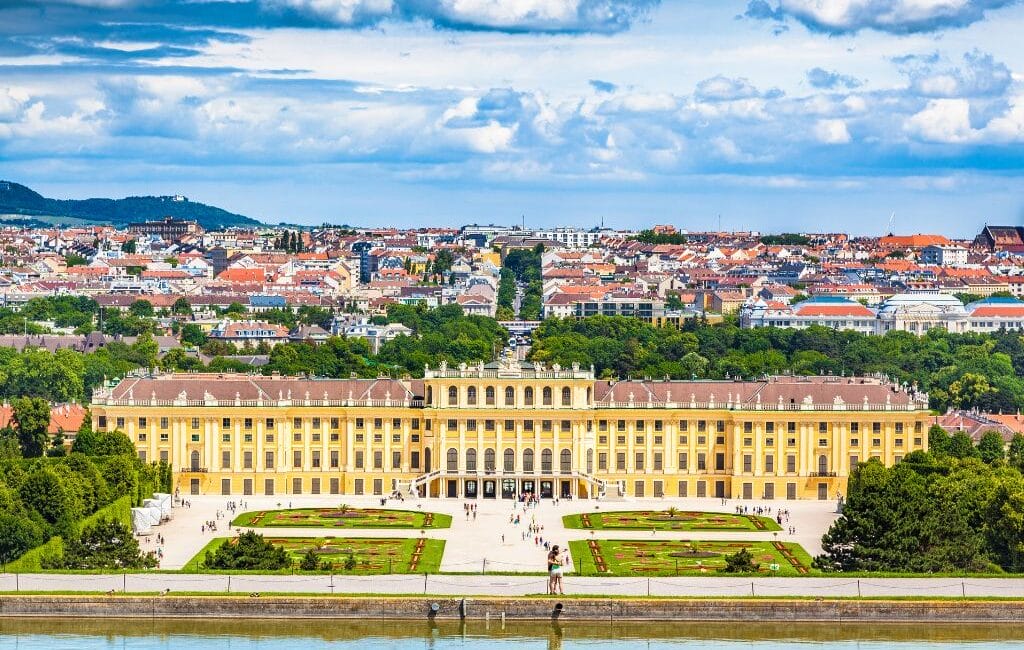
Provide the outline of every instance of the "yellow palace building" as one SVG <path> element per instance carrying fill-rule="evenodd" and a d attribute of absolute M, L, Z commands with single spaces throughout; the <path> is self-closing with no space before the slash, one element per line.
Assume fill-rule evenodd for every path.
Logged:
<path fill-rule="evenodd" d="M 755 381 L 596 380 L 592 369 L 565 368 L 506 359 L 474 366 L 426 368 L 424 379 L 337 379 L 227 374 L 151 374 L 131 376 L 95 391 L 91 408 L 96 429 L 126 431 L 144 461 L 168 461 L 175 473 L 177 489 L 192 494 L 275 494 L 414 495 L 461 499 L 512 499 L 524 493 L 563 498 L 638 497 L 720 497 L 750 499 L 830 499 L 843 494 L 851 467 L 872 457 L 888 465 L 927 445 L 928 396 L 878 377 L 768 377 Z"/>

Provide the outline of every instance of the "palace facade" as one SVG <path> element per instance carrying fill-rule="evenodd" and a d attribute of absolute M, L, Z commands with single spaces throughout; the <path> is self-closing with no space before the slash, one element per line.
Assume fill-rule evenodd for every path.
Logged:
<path fill-rule="evenodd" d="M 126 431 L 143 460 L 170 462 L 179 490 L 194 494 L 269 494 L 412 495 L 466 499 L 510 499 L 527 492 L 547 497 L 720 497 L 750 499 L 830 499 L 845 493 L 847 475 L 858 462 L 877 458 L 889 466 L 913 450 L 926 449 L 929 414 L 926 395 L 877 377 L 769 377 L 755 381 L 598 380 L 591 369 L 551 367 L 505 359 L 487 365 L 427 368 L 424 379 L 332 379 L 224 374 L 158 374 L 130 376 L 94 392 L 91 409 L 96 429 Z"/>

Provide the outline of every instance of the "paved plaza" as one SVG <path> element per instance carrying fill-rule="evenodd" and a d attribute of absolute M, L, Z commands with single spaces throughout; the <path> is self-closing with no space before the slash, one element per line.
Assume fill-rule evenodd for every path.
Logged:
<path fill-rule="evenodd" d="M 386 507 L 446 513 L 453 516 L 451 528 L 426 530 L 427 537 L 446 540 L 441 572 L 496 573 L 544 572 L 546 553 L 535 541 L 533 535 L 523 535 L 531 522 L 544 528 L 540 536 L 564 549 L 569 541 L 592 538 L 588 530 L 566 529 L 562 524 L 563 515 L 584 512 L 627 510 L 664 510 L 673 506 L 680 509 L 732 513 L 739 504 L 752 509 L 759 506 L 788 510 L 791 516 L 780 532 L 677 531 L 596 530 L 593 538 L 700 540 L 776 540 L 800 543 L 812 556 L 821 552 L 820 538 L 836 517 L 835 501 L 747 501 L 712 499 L 652 499 L 613 501 L 561 501 L 556 507 L 550 499 L 526 510 L 518 501 L 481 499 L 470 502 L 451 499 L 388 500 Z M 165 537 L 161 569 L 182 569 L 212 538 L 239 534 L 237 529 L 227 530 L 233 515 L 227 513 L 217 521 L 217 510 L 223 511 L 228 500 L 245 502 L 238 512 L 287 508 L 336 507 L 342 503 L 355 507 L 380 507 L 380 497 L 326 496 L 300 496 L 244 497 L 198 496 L 184 497 L 192 506 L 175 508 L 172 521 L 154 528 L 154 536 L 142 542 L 143 550 L 155 549 L 155 532 Z M 378 528 L 358 529 L 284 527 L 255 529 L 269 537 L 416 537 L 419 530 Z M 476 516 L 465 517 L 464 503 L 473 503 L 477 508 Z M 217 532 L 200 532 L 209 519 L 217 522 Z M 521 522 L 518 526 L 509 521 L 517 513 Z M 795 527 L 795 534 L 789 534 L 789 526 Z"/>
<path fill-rule="evenodd" d="M 508 501 L 477 501 L 478 517 L 466 519 L 462 501 L 428 499 L 402 502 L 389 501 L 386 507 L 452 513 L 452 528 L 427 530 L 427 536 L 447 540 L 441 571 L 468 574 L 343 576 L 337 575 L 246 575 L 154 573 L 90 575 L 70 574 L 0 574 L 0 591 L 183 592 L 219 593 L 430 594 L 457 596 L 514 596 L 545 593 L 546 578 L 539 575 L 502 575 L 510 573 L 543 572 L 546 554 L 533 540 L 523 540 L 523 527 L 508 523 L 514 507 L 522 515 L 522 505 Z M 1024 578 L 881 578 L 817 577 L 788 578 L 719 576 L 695 577 L 569 577 L 564 580 L 567 594 L 602 596 L 662 596 L 945 597 L 1024 597 Z M 836 516 L 834 502 L 810 501 L 743 502 L 714 499 L 637 499 L 620 501 L 545 502 L 527 511 L 524 521 L 544 526 L 544 538 L 563 547 L 571 540 L 590 538 L 590 531 L 563 528 L 560 517 L 575 512 L 630 510 L 662 510 L 674 506 L 681 509 L 733 513 L 737 504 L 789 509 L 791 515 L 777 539 L 799 543 L 812 555 L 820 553 L 820 537 Z M 238 534 L 237 528 L 228 532 L 229 513 L 218 521 L 218 532 L 201 532 L 201 527 L 224 509 L 228 496 L 191 496 L 191 507 L 175 508 L 173 520 L 156 529 L 165 539 L 163 569 L 182 569 L 213 537 Z M 245 497 L 245 510 L 311 507 L 336 507 L 342 502 L 353 507 L 380 507 L 379 497 L 321 496 L 280 497 Z M 775 539 L 773 532 L 689 532 L 598 530 L 594 538 L 641 539 Z M 350 536 L 355 537 L 416 537 L 420 531 L 408 529 L 324 529 L 292 527 L 259 529 L 268 535 L 294 537 Z M 143 549 L 155 549 L 154 537 L 143 543 Z"/>

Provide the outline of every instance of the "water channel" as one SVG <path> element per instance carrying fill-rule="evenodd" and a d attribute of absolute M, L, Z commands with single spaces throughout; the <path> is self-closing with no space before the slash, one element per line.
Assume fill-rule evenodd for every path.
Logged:
<path fill-rule="evenodd" d="M 901 648 L 941 649 L 967 647 L 975 650 L 1024 649 L 1024 625 L 957 625 L 770 623 L 553 623 L 549 621 L 508 621 L 505 626 L 495 622 L 358 621 L 342 620 L 107 619 L 97 620 L 63 619 L 0 619 L 0 650 L 200 650 L 204 648 L 275 650 L 359 650 L 376 649 L 399 650 L 486 647 L 490 650 L 570 650 L 593 648 L 607 650 L 681 647 L 714 650 L 748 649 L 763 650 L 826 647 L 830 650 Z"/>

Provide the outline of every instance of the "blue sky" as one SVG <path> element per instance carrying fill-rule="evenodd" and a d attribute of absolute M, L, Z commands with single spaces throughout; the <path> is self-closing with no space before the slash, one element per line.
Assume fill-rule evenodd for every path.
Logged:
<path fill-rule="evenodd" d="M 598 224 L 629 227 L 668 222 L 685 229 L 733 229 L 883 232 L 893 211 L 899 232 L 942 231 L 967 237 L 986 223 L 1024 223 L 1024 0 L 233 0 L 5 0 L 0 3 L 0 177 L 25 183 L 51 197 L 77 197 L 178 193 L 269 221 L 407 226 L 526 222 L 537 226 Z"/>

